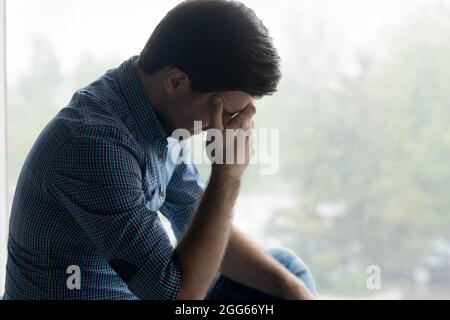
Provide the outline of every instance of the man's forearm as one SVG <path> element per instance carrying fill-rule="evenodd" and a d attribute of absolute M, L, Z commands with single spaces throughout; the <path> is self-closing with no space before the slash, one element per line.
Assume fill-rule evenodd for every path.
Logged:
<path fill-rule="evenodd" d="M 211 283 L 219 269 L 228 243 L 234 206 L 240 190 L 241 178 L 250 161 L 253 151 L 253 146 L 251 135 L 246 135 L 244 144 L 237 144 L 237 136 L 224 134 L 229 130 L 236 132 L 251 130 L 251 119 L 257 111 L 252 100 L 241 112 L 234 116 L 224 127 L 223 118 L 223 98 L 213 95 L 209 101 L 209 127 L 221 133 L 221 137 L 208 137 L 209 143 L 221 138 L 223 149 L 214 150 L 214 157 L 210 153 L 210 159 L 213 165 L 210 181 L 191 224 L 185 235 L 175 249 L 181 263 L 182 273 L 182 283 L 176 299 L 204 299 Z M 223 161 L 230 156 L 243 155 L 245 161 L 229 163 Z"/>
<path fill-rule="evenodd" d="M 177 299 L 203 299 L 212 281 L 220 266 L 229 238 L 233 213 L 233 208 L 240 189 L 240 179 L 236 179 L 213 173 L 196 214 L 187 232 L 180 242 L 176 249 L 177 254 L 181 263 L 182 271 L 182 284 Z"/>
<path fill-rule="evenodd" d="M 262 248 L 256 244 L 245 235 L 233 226 L 230 236 L 229 242 L 221 267 L 221 272 L 230 279 L 247 286 L 277 297 L 285 299 L 306 299 L 313 298 L 304 284 L 280 263 L 269 254 Z"/>

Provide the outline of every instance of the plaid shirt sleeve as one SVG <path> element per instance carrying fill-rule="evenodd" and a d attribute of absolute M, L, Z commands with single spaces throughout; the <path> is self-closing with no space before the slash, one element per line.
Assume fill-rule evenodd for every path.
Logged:
<path fill-rule="evenodd" d="M 180 240 L 184 232 L 188 226 L 202 196 L 206 186 L 199 173 L 198 169 L 192 161 L 190 150 L 185 144 L 183 148 L 184 155 L 184 159 L 188 159 L 177 166 L 171 179 L 167 189 L 165 202 L 160 210 L 167 218 L 170 222 L 176 238 Z"/>
<path fill-rule="evenodd" d="M 142 190 L 142 158 L 132 143 L 121 130 L 112 127 L 84 126 L 77 130 L 58 152 L 49 170 L 46 186 L 51 195 L 65 207 L 105 257 L 110 265 L 128 286 L 131 292 L 141 299 L 175 299 L 181 284 L 181 266 L 168 237 L 156 213 L 151 211 L 146 205 L 146 196 Z"/>

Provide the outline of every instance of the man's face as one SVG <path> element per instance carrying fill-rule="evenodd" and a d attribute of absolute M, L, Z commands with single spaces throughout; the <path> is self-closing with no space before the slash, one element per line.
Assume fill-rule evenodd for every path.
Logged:
<path fill-rule="evenodd" d="M 179 127 L 182 127 L 197 135 L 200 132 L 194 132 L 194 121 L 202 121 L 202 130 L 207 130 L 209 126 L 210 107 L 209 103 L 212 96 L 218 96 L 222 98 L 223 104 L 223 125 L 225 126 L 231 120 L 233 116 L 242 111 L 247 105 L 253 101 L 253 98 L 248 94 L 241 91 L 221 91 L 223 92 L 207 93 L 191 93 L 179 100 L 180 111 L 181 109 L 184 116 L 180 117 Z"/>

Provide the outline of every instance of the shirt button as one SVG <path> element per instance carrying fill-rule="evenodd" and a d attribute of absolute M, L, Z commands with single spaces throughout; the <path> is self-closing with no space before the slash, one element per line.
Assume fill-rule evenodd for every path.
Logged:
<path fill-rule="evenodd" d="M 166 192 L 162 191 L 160 193 L 160 197 L 163 198 L 164 198 L 166 194 L 164 193 Z"/>

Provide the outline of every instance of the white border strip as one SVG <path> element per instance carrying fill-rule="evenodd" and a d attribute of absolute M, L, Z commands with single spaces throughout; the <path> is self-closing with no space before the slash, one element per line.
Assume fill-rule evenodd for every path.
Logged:
<path fill-rule="evenodd" d="M 6 126 L 6 64 L 6 48 L 5 44 L 6 32 L 6 0 L 0 0 L 0 297 L 4 292 L 6 261 L 6 250 L 8 230 L 8 217 L 7 210 L 8 206 L 7 201 L 8 197 L 7 192 L 7 181 L 6 158 L 6 139 L 7 135 Z"/>

